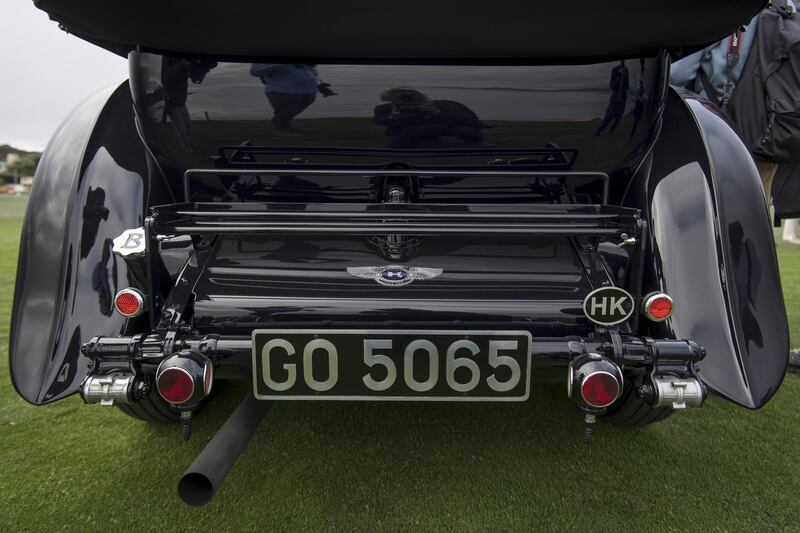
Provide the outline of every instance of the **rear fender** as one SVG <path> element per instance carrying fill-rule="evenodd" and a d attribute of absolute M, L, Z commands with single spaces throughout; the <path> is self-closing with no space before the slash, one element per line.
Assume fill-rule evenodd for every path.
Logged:
<path fill-rule="evenodd" d="M 136 132 L 130 91 L 127 82 L 112 90 L 106 90 L 88 99 L 70 114 L 48 144 L 36 173 L 22 231 L 12 315 L 9 352 L 11 379 L 18 393 L 29 402 L 36 404 L 49 403 L 76 392 L 88 371 L 88 360 L 80 355 L 80 345 L 93 335 L 119 335 L 125 331 L 125 319 L 113 311 L 112 301 L 116 291 L 129 285 L 127 267 L 111 251 L 111 241 L 125 229 L 142 226 L 147 168 L 144 149 Z"/>
<path fill-rule="evenodd" d="M 787 367 L 789 347 L 788 328 L 770 219 L 758 172 L 752 157 L 731 126 L 715 107 L 696 98 L 684 97 L 672 91 L 667 101 L 662 133 L 654 152 L 654 162 L 646 188 L 649 223 L 651 228 L 651 266 L 649 288 L 664 290 L 675 299 L 675 312 L 667 322 L 652 326 L 651 334 L 695 340 L 706 348 L 707 356 L 698 366 L 699 377 L 711 389 L 734 402 L 749 408 L 759 408 L 771 398 L 781 383 Z"/>

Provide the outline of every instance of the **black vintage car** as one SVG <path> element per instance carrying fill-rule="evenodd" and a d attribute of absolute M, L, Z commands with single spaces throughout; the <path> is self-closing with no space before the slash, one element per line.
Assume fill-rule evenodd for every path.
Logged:
<path fill-rule="evenodd" d="M 179 484 L 182 497 L 191 505 L 208 502 L 273 400 L 525 401 L 538 381 L 557 380 L 585 418 L 587 439 L 597 420 L 625 426 L 654 423 L 685 407 L 702 405 L 708 390 L 752 410 L 763 406 L 778 389 L 787 367 L 788 332 L 768 212 L 754 161 L 724 116 L 709 103 L 667 87 L 670 60 L 725 36 L 756 14 L 763 0 L 571 2 L 502 0 L 489 6 L 409 0 L 391 11 L 381 4 L 347 0 L 334 3 L 284 2 L 39 0 L 35 3 L 73 34 L 129 58 L 130 80 L 83 102 L 55 133 L 38 168 L 23 231 L 10 342 L 11 375 L 18 393 L 33 404 L 46 404 L 73 394 L 150 422 L 181 422 L 187 438 L 192 418 L 220 380 L 247 380 L 253 390 Z"/>

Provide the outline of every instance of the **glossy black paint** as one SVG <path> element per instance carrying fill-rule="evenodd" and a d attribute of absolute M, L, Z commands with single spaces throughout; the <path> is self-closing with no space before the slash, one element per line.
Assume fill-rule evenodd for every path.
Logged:
<path fill-rule="evenodd" d="M 651 326 L 653 334 L 694 340 L 706 348 L 708 355 L 698 366 L 700 377 L 714 391 L 746 407 L 757 408 L 765 404 L 777 390 L 786 371 L 788 354 L 788 329 L 769 215 L 755 163 L 737 135 L 715 107 L 695 98 L 683 99 L 673 92 L 668 102 L 661 138 L 655 149 L 653 170 L 647 185 L 649 215 L 653 238 L 652 245 L 650 289 L 662 289 L 675 299 L 675 310 L 672 317 L 662 324 Z"/>
<path fill-rule="evenodd" d="M 275 107 L 285 105 L 265 94 L 265 84 L 250 72 L 250 63 L 220 63 L 132 52 L 129 57 L 131 85 L 146 142 L 176 176 L 191 168 L 212 168 L 219 162 L 221 148 L 243 145 L 287 150 L 258 156 L 261 163 L 346 164 L 437 166 L 470 165 L 485 168 L 488 163 L 500 166 L 524 165 L 531 159 L 523 154 L 507 156 L 503 149 L 539 150 L 549 145 L 578 152 L 573 165 L 565 170 L 629 173 L 639 165 L 656 133 L 666 85 L 667 56 L 663 53 L 649 58 L 593 64 L 558 66 L 348 65 L 318 65 L 319 78 L 338 94 L 327 97 L 319 95 L 289 123 L 300 132 L 284 131 L 271 121 Z M 414 146 L 383 118 L 388 90 L 418 91 L 429 99 L 457 108 L 403 131 L 413 131 Z M 315 152 L 322 147 L 349 151 L 339 156 Z M 444 152 L 437 157 L 420 156 L 419 149 L 436 149 Z M 462 120 L 472 112 L 477 119 L 472 129 Z M 441 125 L 442 116 L 448 117 L 450 127 Z M 501 152 L 492 156 L 491 148 Z"/>
<path fill-rule="evenodd" d="M 411 257 L 404 258 L 402 264 L 410 266 L 434 266 L 445 270 L 441 278 L 414 282 L 402 288 L 384 287 L 371 280 L 357 279 L 346 273 L 347 266 L 386 265 L 387 259 L 369 238 L 297 236 L 266 239 L 255 237 L 226 237 L 220 241 L 195 288 L 194 325 L 200 332 L 245 336 L 254 328 L 288 322 L 317 324 L 329 321 L 368 324 L 443 322 L 482 322 L 526 323 L 540 333 L 560 331 L 576 334 L 587 331 L 588 323 L 580 310 L 583 296 L 591 290 L 574 250 L 566 239 L 497 238 L 420 237 Z"/>
<path fill-rule="evenodd" d="M 343 96 L 339 104 L 310 111 L 295 121 L 307 131 L 290 137 L 272 132 L 262 83 L 242 64 L 203 65 L 204 74 L 180 74 L 177 90 L 161 55 L 131 54 L 131 84 L 86 102 L 54 137 L 40 166 L 24 228 L 11 332 L 11 375 L 18 392 L 31 403 L 46 403 L 73 393 L 89 370 L 78 349 L 88 338 L 149 332 L 148 322 L 160 333 L 178 333 L 184 318 L 195 335 L 247 336 L 257 327 L 457 327 L 489 324 L 563 339 L 585 337 L 595 330 L 582 313 L 582 300 L 592 289 L 612 280 L 636 294 L 661 288 L 675 297 L 676 313 L 664 324 L 633 319 L 622 333 L 693 340 L 707 347 L 709 356 L 699 365 L 701 378 L 715 391 L 749 408 L 763 406 L 781 383 L 788 351 L 786 321 L 768 218 L 753 162 L 731 128 L 707 105 L 665 92 L 665 56 L 626 62 L 627 75 L 618 63 L 557 67 L 455 67 L 326 65 L 325 77 Z M 406 82 L 438 99 L 460 100 L 494 128 L 486 128 L 483 146 L 464 146 L 470 135 L 447 135 L 422 147 L 396 148 L 388 128 L 374 120 L 381 90 Z M 150 295 L 157 314 L 129 323 L 111 312 L 111 296 L 131 281 L 124 263 L 111 254 L 109 242 L 125 229 L 144 225 L 153 230 L 149 268 L 160 271 Z M 650 233 L 647 255 L 619 245 L 623 226 L 594 221 L 600 234 L 568 218 L 578 212 L 596 217 L 621 203 L 644 210 L 649 227 L 638 227 L 640 239 Z M 445 269 L 443 277 L 392 289 L 347 275 L 346 267 L 398 264 Z M 491 208 L 519 212 L 516 204 L 563 216 L 550 230 L 541 224 L 499 236 L 497 219 L 481 228 L 469 217 Z M 322 208 L 339 235 L 312 224 L 299 232 L 295 224 Z M 409 208 L 383 205 L 396 185 L 407 187 Z M 615 102 L 608 80 L 627 85 L 624 102 Z M 274 231 L 276 214 L 294 228 L 291 236 Z M 157 229 L 188 235 L 157 241 Z M 340 182 L 324 173 L 350 168 Z M 164 205 L 151 219 L 143 220 L 151 206 Z M 462 236 L 451 230 L 458 224 L 471 224 Z M 462 212 L 435 212 L 443 203 Z M 132 103 L 145 143 L 138 140 Z M 431 222 L 430 215 L 442 227 L 423 231 Z M 556 358 L 561 363 L 572 353 L 570 347 Z M 356 219 L 379 214 L 367 224 Z M 396 220 L 407 209 L 410 221 Z"/>
<path fill-rule="evenodd" d="M 409 0 L 398 6 L 360 0 L 340 0 L 334 4 L 305 1 L 276 3 L 253 2 L 249 0 L 176 0 L 166 3 L 156 0 L 142 0 L 132 3 L 97 0 L 35 0 L 36 5 L 64 26 L 68 32 L 123 55 L 133 49 L 166 51 L 201 56 L 255 58 L 289 58 L 289 62 L 323 62 L 343 58 L 388 62 L 404 59 L 463 62 L 515 60 L 525 62 L 551 61 L 558 63 L 599 61 L 603 58 L 638 57 L 665 48 L 701 48 L 731 34 L 738 27 L 748 22 L 766 3 L 762 0 L 704 0 L 662 0 L 658 2 L 619 0 L 601 5 L 589 0 L 574 0 L 567 6 L 558 1 L 497 0 L 491 3 L 477 2 L 450 3 Z M 265 31 L 265 21 L 278 21 Z"/>
<path fill-rule="evenodd" d="M 118 335 L 125 332 L 126 320 L 112 310 L 112 300 L 118 290 L 129 285 L 126 265 L 111 252 L 111 240 L 125 229 L 140 226 L 143 221 L 147 171 L 143 148 L 134 128 L 129 88 L 126 82 L 114 91 L 104 91 L 87 100 L 67 118 L 49 143 L 37 172 L 23 226 L 12 317 L 9 351 L 11 378 L 18 393 L 30 403 L 41 404 L 57 400 L 76 391 L 88 371 L 88 360 L 80 356 L 80 344 L 97 334 Z"/>

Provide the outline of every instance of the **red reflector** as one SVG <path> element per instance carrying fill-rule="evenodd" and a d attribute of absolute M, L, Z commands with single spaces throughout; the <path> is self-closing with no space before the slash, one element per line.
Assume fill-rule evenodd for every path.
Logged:
<path fill-rule="evenodd" d="M 163 370 L 159 375 L 157 379 L 157 388 L 160 395 L 167 401 L 173 404 L 180 404 L 185 402 L 191 398 L 194 391 L 194 383 L 189 373 L 180 368 L 174 367 Z"/>
<path fill-rule="evenodd" d="M 672 310 L 672 303 L 669 299 L 661 297 L 654 300 L 651 304 L 649 309 L 650 313 L 654 318 L 659 319 L 667 318 L 671 314 Z"/>
<path fill-rule="evenodd" d="M 671 298 L 665 294 L 661 293 L 655 293 L 647 298 L 645 301 L 644 311 L 648 318 L 655 321 L 662 321 L 670 317 L 673 311 L 673 302 Z"/>
<path fill-rule="evenodd" d="M 130 317 L 137 316 L 143 309 L 144 300 L 142 295 L 137 291 L 133 289 L 124 289 L 116 295 L 114 302 L 115 307 L 120 314 Z"/>
<path fill-rule="evenodd" d="M 581 386 L 581 393 L 584 401 L 590 406 L 600 408 L 606 407 L 612 404 L 618 398 L 620 391 L 619 383 L 615 377 L 610 374 L 603 372 L 596 372 L 587 376 Z"/>

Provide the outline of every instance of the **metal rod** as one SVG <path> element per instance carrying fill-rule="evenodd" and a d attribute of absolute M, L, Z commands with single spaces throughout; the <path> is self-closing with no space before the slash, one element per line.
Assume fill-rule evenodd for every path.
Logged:
<path fill-rule="evenodd" d="M 500 177 L 518 176 L 533 177 L 606 177 L 606 173 L 596 172 L 549 171 L 537 171 L 467 170 L 421 170 L 415 169 L 391 170 L 375 169 L 374 171 L 356 170 L 326 169 L 310 169 L 291 167 L 277 168 L 231 169 L 191 169 L 186 171 L 184 175 L 186 177 L 197 174 L 226 175 L 234 174 L 247 175 L 291 174 L 298 175 L 325 175 L 388 176 L 467 176 Z"/>
<path fill-rule="evenodd" d="M 192 218 L 242 218 L 246 217 L 261 218 L 278 218 L 282 217 L 299 219 L 328 217 L 333 218 L 357 218 L 380 219 L 392 218 L 405 220 L 418 218 L 423 219 L 437 218 L 446 220 L 453 219 L 459 220 L 482 219 L 506 219 L 523 221 L 540 219 L 545 220 L 587 220 L 592 221 L 611 220 L 630 215 L 614 213 L 573 213 L 565 211 L 554 213 L 508 213 L 504 214 L 496 213 L 420 212 L 412 210 L 392 210 L 387 210 L 364 212 L 282 211 L 190 211 L 180 210 L 175 212 L 176 215 Z"/>
<path fill-rule="evenodd" d="M 382 148 L 314 147 L 292 146 L 286 147 L 246 146 L 222 146 L 219 151 L 225 156 L 227 152 L 231 152 L 230 158 L 240 153 L 245 154 L 275 154 L 279 155 L 292 154 L 357 155 L 398 156 L 398 155 L 420 157 L 436 157 L 460 155 L 473 156 L 498 155 L 561 155 L 565 154 L 576 155 L 579 150 L 572 148 L 488 148 L 450 149 L 386 149 Z"/>
<path fill-rule="evenodd" d="M 341 225 L 313 225 L 291 226 L 266 225 L 260 226 L 241 225 L 237 227 L 213 225 L 200 225 L 167 227 L 166 232 L 170 234 L 240 234 L 263 233 L 335 233 L 355 235 L 367 235 L 401 233 L 412 235 L 458 234 L 462 235 L 477 234 L 501 234 L 550 235 L 573 235 L 577 236 L 588 235 L 617 235 L 625 231 L 624 228 L 577 228 L 573 227 L 557 228 L 527 227 L 523 226 L 513 227 L 504 226 L 500 227 L 456 226 L 432 227 L 428 225 L 388 224 L 370 226 L 360 225 L 345 226 Z"/>

